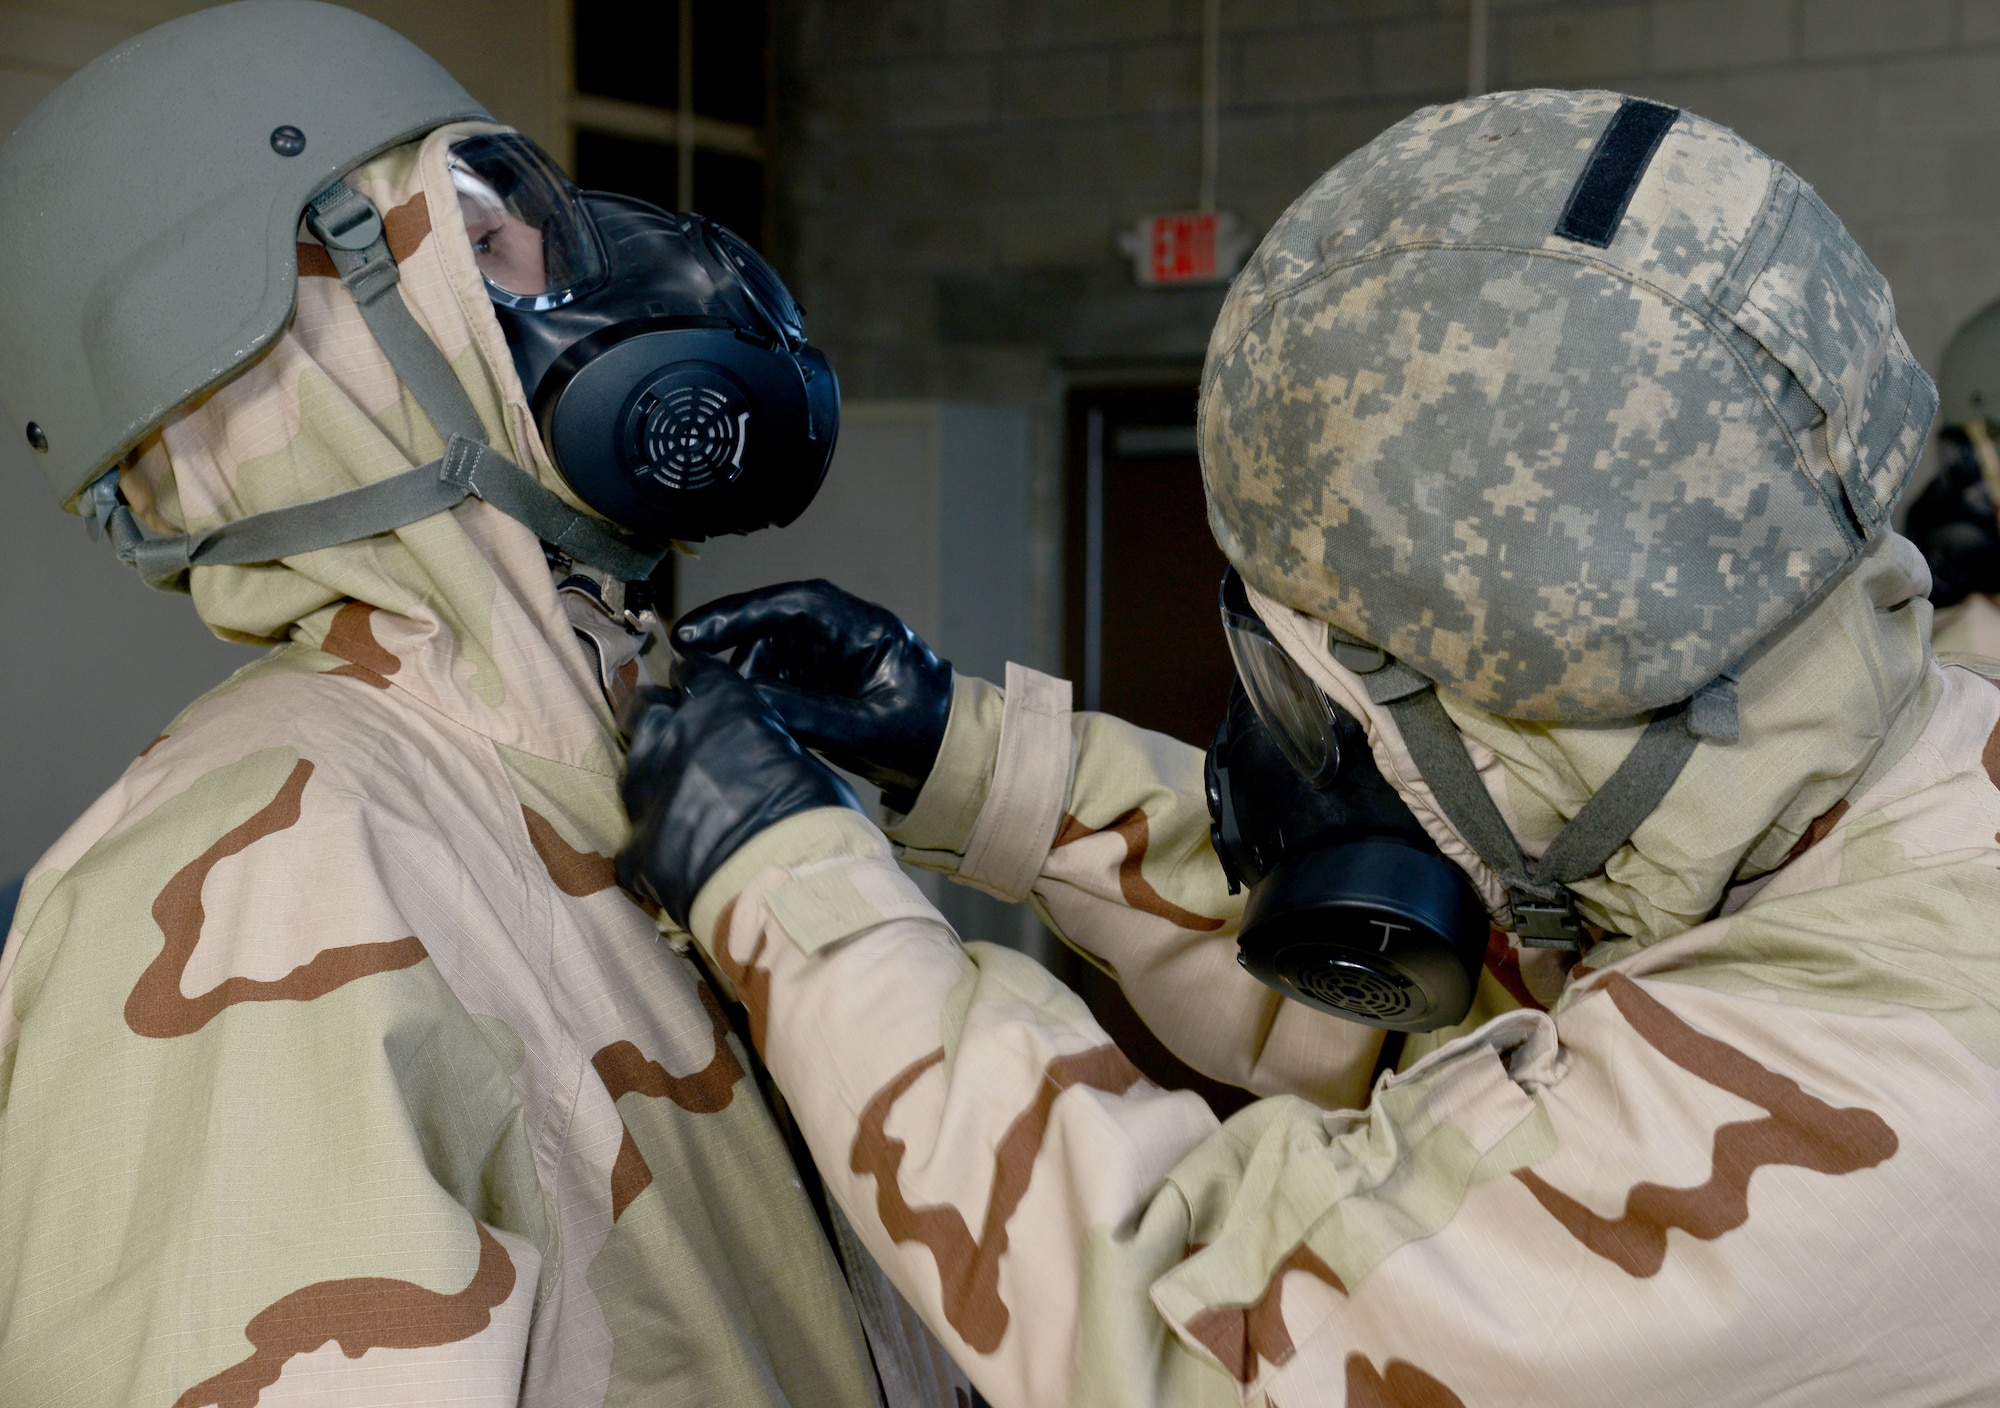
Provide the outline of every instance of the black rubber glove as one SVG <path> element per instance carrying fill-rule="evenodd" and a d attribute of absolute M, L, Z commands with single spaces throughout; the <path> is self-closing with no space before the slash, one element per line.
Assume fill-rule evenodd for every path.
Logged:
<path fill-rule="evenodd" d="M 775 823 L 798 813 L 834 805 L 861 810 L 853 792 L 827 767 L 804 750 L 757 691 L 720 660 L 697 654 L 676 660 L 671 678 L 675 689 L 644 688 L 625 714 L 631 745 L 621 796 L 633 824 L 632 837 L 616 861 L 621 884 L 659 903 L 683 928 L 702 885 L 745 843 Z"/>
<path fill-rule="evenodd" d="M 793 735 L 837 764 L 879 786 L 893 809 L 908 812 L 934 765 L 944 736 L 952 698 L 952 669 L 891 611 L 855 597 L 828 582 L 815 580 L 783 584 L 725 597 L 686 613 L 672 628 L 672 643 L 681 653 L 735 651 L 732 661 L 782 716 Z"/>

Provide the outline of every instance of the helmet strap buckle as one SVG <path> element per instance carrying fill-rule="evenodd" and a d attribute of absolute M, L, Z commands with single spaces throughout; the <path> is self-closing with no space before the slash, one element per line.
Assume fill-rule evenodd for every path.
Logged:
<path fill-rule="evenodd" d="M 1569 890 L 1564 886 L 1554 898 L 1534 897 L 1518 891 L 1510 894 L 1510 904 L 1516 920 L 1516 932 L 1523 947 L 1581 951 L 1585 938 L 1582 921 Z"/>
<path fill-rule="evenodd" d="M 348 186 L 344 178 L 337 180 L 315 196 L 308 206 L 305 218 L 308 229 L 327 249 L 360 252 L 368 249 L 385 234 L 382 218 L 371 200 Z"/>

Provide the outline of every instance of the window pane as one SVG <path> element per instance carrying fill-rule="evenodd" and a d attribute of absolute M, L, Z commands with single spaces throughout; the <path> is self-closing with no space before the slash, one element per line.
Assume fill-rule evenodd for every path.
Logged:
<path fill-rule="evenodd" d="M 697 148 L 694 159 L 694 209 L 724 225 L 761 251 L 764 241 L 765 188 L 763 163 L 753 159 Z"/>
<path fill-rule="evenodd" d="M 700 115 L 760 126 L 766 119 L 766 89 L 767 7 L 763 0 L 696 0 L 694 8 L 694 107 Z"/>
<path fill-rule="evenodd" d="M 633 196 L 670 211 L 678 208 L 676 151 L 673 144 L 630 138 L 579 127 L 576 133 L 575 179 L 585 190 L 605 190 Z M 697 148 L 694 158 L 694 209 L 723 224 L 755 247 L 763 246 L 765 198 L 763 163 L 753 159 Z"/>
<path fill-rule="evenodd" d="M 636 5 L 619 0 L 574 0 L 574 54 L 576 87 L 579 92 L 670 109 L 677 105 L 679 19 L 676 0 Z M 726 0 L 722 0 L 722 9 L 733 8 Z"/>
<path fill-rule="evenodd" d="M 636 197 L 670 211 L 678 207 L 676 149 L 670 144 L 624 137 L 581 128 L 576 133 L 576 181 L 585 190 L 605 190 Z"/>

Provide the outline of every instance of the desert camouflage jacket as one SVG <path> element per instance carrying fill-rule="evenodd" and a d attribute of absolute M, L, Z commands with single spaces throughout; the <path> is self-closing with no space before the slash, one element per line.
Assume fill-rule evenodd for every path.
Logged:
<path fill-rule="evenodd" d="M 1971 670 L 1931 662 L 1922 561 L 1893 538 L 1743 672 L 1738 741 L 1702 747 L 1667 801 L 1581 895 L 1602 939 L 1573 967 L 1494 939 L 1475 1012 L 1464 1027 L 1410 1042 L 1398 1068 L 1366 1090 L 1380 1035 L 1276 1002 L 1232 962 L 1238 910 L 1207 843 L 1198 751 L 1100 715 L 1068 712 L 1068 686 L 1011 666 L 1006 690 L 961 679 L 939 767 L 910 814 L 891 827 L 904 857 L 1030 904 L 1072 944 L 1115 974 L 1157 1035 L 1195 1067 L 1268 1095 L 1221 1125 L 1200 1100 L 1144 1081 L 1070 993 L 1024 956 L 955 938 L 897 867 L 885 836 L 850 811 L 812 812 L 777 825 L 734 856 L 697 899 L 692 928 L 748 1011 L 751 1032 L 859 1235 L 997 1408 L 1043 1405 L 1627 1406 L 2000 1402 L 2000 1310 L 1990 1293 L 2000 1235 L 2000 688 Z M 1450 701 L 1477 764 L 1526 845 L 1538 850 L 1614 767 L 1639 730 L 1518 726 Z M 1439 821 L 1383 713 L 1308 640 L 1294 650 L 1365 719 L 1382 769 L 1434 830 Z"/>
<path fill-rule="evenodd" d="M 626 830 L 616 791 L 621 755 L 601 679 L 532 532 L 476 501 L 382 537 L 255 567 L 196 568 L 194 603 L 219 634 L 280 645 L 183 713 L 31 872 L 0 965 L 0 1403 L 231 1408 L 309 1401 L 359 1405 L 846 1405 L 958 1403 L 949 1369 L 855 1244 L 833 1250 L 745 1051 L 710 988 L 615 881 L 610 860 Z M 381 356 L 322 249 L 304 242 L 296 321 L 264 359 L 169 424 L 124 474 L 126 494 L 158 529 L 196 528 L 372 482 L 434 458 L 442 445 Z M 555 487 L 464 237 L 443 152 L 465 129 L 446 129 L 349 177 L 382 208 L 411 308 L 452 361 L 496 444 Z"/>

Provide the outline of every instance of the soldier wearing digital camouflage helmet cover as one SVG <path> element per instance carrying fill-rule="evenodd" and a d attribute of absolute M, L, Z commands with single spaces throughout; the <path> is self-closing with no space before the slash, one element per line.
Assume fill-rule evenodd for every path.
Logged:
<path fill-rule="evenodd" d="M 813 582 L 713 602 L 676 624 L 677 684 L 636 715 L 625 795 L 636 829 L 620 867 L 688 928 L 729 986 L 839 1205 L 900 1288 L 997 1408 L 1031 1405 L 1934 1405 L 2000 1400 L 2000 1183 L 2000 687 L 1931 657 L 1925 561 L 1889 524 L 1936 408 L 1880 276 L 1809 186 L 1728 131 L 1675 108 L 1605 93 L 1518 92 L 1419 111 L 1336 165 L 1280 218 L 1226 298 L 1202 379 L 1199 438 L 1212 527 L 1232 565 L 1220 602 L 1241 685 L 1209 754 L 1071 706 L 1068 685 L 1011 665 L 1004 688 L 957 676 L 890 614 Z M 1145 1081 L 1071 993 L 1020 954 L 957 942 L 892 856 L 1033 906 L 1190 1066 L 1264 1096 L 1221 1126 L 1201 1100 Z M 805 748 L 870 775 L 893 801 L 884 838 Z"/>

